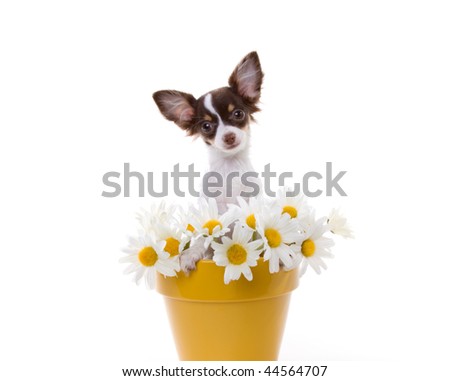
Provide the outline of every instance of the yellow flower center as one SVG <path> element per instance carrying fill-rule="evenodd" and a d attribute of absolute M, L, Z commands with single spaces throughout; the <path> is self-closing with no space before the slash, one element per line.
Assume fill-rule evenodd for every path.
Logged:
<path fill-rule="evenodd" d="M 250 214 L 246 219 L 246 223 L 250 228 L 255 229 L 256 227 L 256 219 L 254 214 Z"/>
<path fill-rule="evenodd" d="M 186 228 L 186 230 L 191 231 L 189 232 L 194 232 L 195 230 L 195 228 L 190 224 L 188 224 Z"/>
<path fill-rule="evenodd" d="M 234 244 L 228 248 L 227 253 L 227 257 L 230 263 L 234 265 L 239 265 L 245 262 L 247 258 L 247 252 L 244 247 L 239 244 Z"/>
<path fill-rule="evenodd" d="M 306 257 L 310 257 L 314 255 L 315 251 L 315 245 L 314 241 L 310 239 L 306 239 L 302 244 L 301 246 L 301 250 L 302 254 Z"/>
<path fill-rule="evenodd" d="M 158 256 L 155 250 L 151 247 L 146 247 L 142 249 L 141 249 L 138 254 L 138 258 L 140 262 L 143 266 L 149 267 L 154 265 L 158 259 Z"/>
<path fill-rule="evenodd" d="M 284 206 L 283 209 L 282 213 L 284 214 L 285 213 L 289 214 L 291 218 L 296 218 L 298 214 L 297 209 L 295 207 L 287 205 L 288 206 Z"/>
<path fill-rule="evenodd" d="M 220 226 L 221 229 L 222 227 L 222 225 L 220 221 L 216 220 L 213 219 L 206 222 L 203 226 L 203 228 L 207 228 L 210 235 L 213 234 L 213 231 L 216 226 Z"/>
<path fill-rule="evenodd" d="M 279 232 L 276 230 L 272 228 L 267 228 L 264 233 L 270 247 L 273 248 L 280 246 L 282 239 L 282 238 Z"/>
<path fill-rule="evenodd" d="M 179 248 L 180 242 L 176 239 L 172 237 L 170 237 L 166 239 L 166 244 L 164 248 L 165 251 L 169 253 L 171 257 L 175 256 L 179 254 Z"/>

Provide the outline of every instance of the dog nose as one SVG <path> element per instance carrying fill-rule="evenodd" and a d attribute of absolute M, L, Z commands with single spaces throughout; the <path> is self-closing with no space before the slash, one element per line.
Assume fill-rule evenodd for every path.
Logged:
<path fill-rule="evenodd" d="M 235 133 L 229 133 L 223 136 L 223 141 L 228 145 L 232 145 L 234 144 L 236 140 L 236 136 Z"/>

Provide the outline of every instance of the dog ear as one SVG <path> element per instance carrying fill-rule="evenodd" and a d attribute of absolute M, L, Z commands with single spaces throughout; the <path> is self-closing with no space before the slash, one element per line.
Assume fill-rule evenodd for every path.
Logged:
<path fill-rule="evenodd" d="M 191 126 L 192 120 L 195 114 L 196 100 L 191 94 L 181 92 L 173 90 L 161 90 L 163 91 L 158 91 L 153 94 L 153 98 L 161 113 L 169 120 L 175 123 L 180 127 L 185 130 Z"/>
<path fill-rule="evenodd" d="M 247 101 L 254 104 L 258 102 L 260 97 L 263 74 L 257 53 L 254 51 L 245 56 L 236 67 L 230 77 L 228 82 L 231 89 L 242 97 Z"/>

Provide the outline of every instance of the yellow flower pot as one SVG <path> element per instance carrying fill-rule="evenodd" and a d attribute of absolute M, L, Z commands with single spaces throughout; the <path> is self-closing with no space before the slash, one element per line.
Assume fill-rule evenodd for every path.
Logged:
<path fill-rule="evenodd" d="M 270 274 L 268 263 L 259 258 L 257 266 L 252 268 L 253 280 L 248 282 L 242 275 L 239 280 L 224 284 L 224 267 L 219 267 L 211 260 L 201 260 L 197 265 L 197 270 L 186 276 L 182 272 L 176 277 L 165 278 L 160 274 L 157 279 L 157 289 L 164 297 L 167 310 L 180 360 L 236 360 L 277 360 L 288 310 L 291 292 L 298 286 L 299 276 L 297 269 Z"/>

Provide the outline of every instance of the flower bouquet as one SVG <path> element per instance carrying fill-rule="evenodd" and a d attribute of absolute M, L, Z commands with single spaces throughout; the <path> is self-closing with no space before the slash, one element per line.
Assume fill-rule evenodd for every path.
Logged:
<path fill-rule="evenodd" d="M 174 205 L 167 205 L 163 202 L 139 213 L 140 230 L 138 236 L 129 238 L 129 245 L 124 250 L 128 255 L 120 260 L 129 264 L 124 273 L 133 273 L 137 284 L 143 277 L 148 288 L 156 288 L 164 296 L 179 355 L 182 360 L 275 360 L 278 355 L 291 293 L 298 286 L 298 280 L 310 267 L 318 274 L 327 267 L 325 260 L 333 257 L 330 248 L 335 244 L 329 233 L 352 238 L 352 233 L 339 211 L 333 210 L 328 217 L 315 218 L 315 213 L 303 196 L 289 196 L 290 192 L 284 189 L 278 192 L 278 197 L 269 200 L 263 197 L 250 198 L 248 202 L 238 197 L 238 205 L 230 205 L 225 213 L 219 214 L 215 199 L 199 199 L 198 205 L 190 207 L 186 210 Z M 200 260 L 195 269 L 188 274 L 184 271 L 183 258 L 194 245 L 202 245 L 209 258 Z M 220 330 L 221 325 L 233 328 L 231 334 L 229 330 Z"/>

